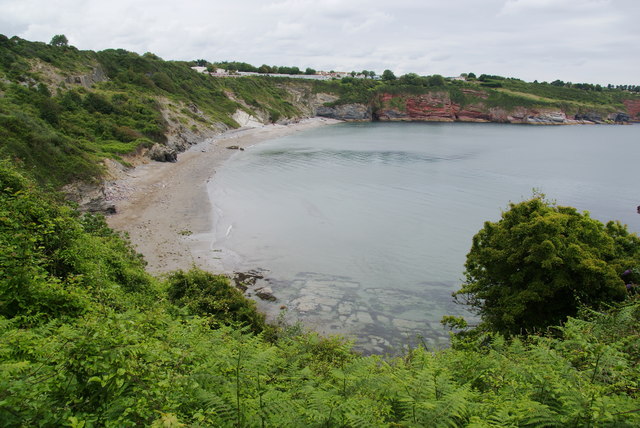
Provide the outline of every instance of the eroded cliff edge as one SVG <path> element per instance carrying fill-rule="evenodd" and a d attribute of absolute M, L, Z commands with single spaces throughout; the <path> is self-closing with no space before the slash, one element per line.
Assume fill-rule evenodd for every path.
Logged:
<path fill-rule="evenodd" d="M 620 109 L 587 108 L 570 103 L 565 106 L 546 105 L 527 102 L 519 105 L 511 100 L 504 102 L 491 94 L 480 90 L 462 89 L 456 98 L 447 90 L 427 92 L 422 94 L 390 93 L 383 92 L 376 95 L 370 103 L 351 103 L 327 105 L 317 108 L 317 115 L 336 119 L 352 121 L 417 121 L 450 122 L 485 122 L 547 125 L 614 123 L 621 124 L 640 121 L 640 100 L 624 100 Z"/>

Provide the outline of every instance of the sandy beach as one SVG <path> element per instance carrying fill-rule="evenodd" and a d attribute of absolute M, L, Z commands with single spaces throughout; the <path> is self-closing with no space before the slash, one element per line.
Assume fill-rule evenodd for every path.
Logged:
<path fill-rule="evenodd" d="M 244 148 L 261 142 L 317 127 L 340 122 L 335 120 L 322 118 L 311 118 L 289 125 L 269 125 L 252 128 L 242 128 L 224 133 L 216 137 L 197 144 L 178 156 L 178 161 L 174 163 L 150 162 L 124 172 L 120 178 L 106 185 L 106 194 L 116 206 L 117 213 L 107 217 L 107 222 L 113 229 L 128 233 L 131 241 L 138 252 L 142 253 L 148 263 L 147 270 L 152 273 L 159 274 L 179 269 L 188 269 L 192 266 L 223 274 L 224 268 L 219 259 L 214 256 L 211 244 L 212 237 L 213 212 L 207 189 L 208 181 L 215 179 L 215 172 L 236 150 L 226 148 L 231 145 Z"/>

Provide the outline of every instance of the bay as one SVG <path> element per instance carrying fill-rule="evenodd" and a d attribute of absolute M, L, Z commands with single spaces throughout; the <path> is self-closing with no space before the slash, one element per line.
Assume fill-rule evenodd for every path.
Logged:
<path fill-rule="evenodd" d="M 354 339 L 357 348 L 366 352 L 388 352 L 419 341 L 430 347 L 446 346 L 448 334 L 438 323 L 443 315 L 462 315 L 474 320 L 464 307 L 453 302 L 450 294 L 463 282 L 464 261 L 474 235 L 487 220 L 496 222 L 509 203 L 530 198 L 535 189 L 561 205 L 573 206 L 604 222 L 614 219 L 626 223 L 633 232 L 640 232 L 640 217 L 635 211 L 640 202 L 636 169 L 640 131 L 639 126 L 542 126 L 448 123 L 343 123 L 264 142 L 236 154 L 217 172 L 208 189 L 216 212 L 213 248 L 223 254 L 225 267 L 238 271 L 262 268 L 278 301 L 261 305 L 274 319 L 283 306 L 289 323 L 297 320 L 324 334 L 341 334 Z"/>

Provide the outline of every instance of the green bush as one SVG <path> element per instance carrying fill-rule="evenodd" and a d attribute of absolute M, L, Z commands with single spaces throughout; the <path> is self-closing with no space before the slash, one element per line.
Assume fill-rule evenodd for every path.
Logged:
<path fill-rule="evenodd" d="M 585 305 L 596 308 L 624 300 L 627 294 L 621 275 L 625 269 L 634 268 L 640 256 L 640 238 L 627 232 L 623 226 L 613 223 L 606 226 L 571 207 L 556 206 L 544 200 L 542 195 L 536 195 L 532 199 L 517 204 L 511 203 L 499 222 L 486 222 L 482 230 L 476 234 L 465 265 L 466 282 L 455 295 L 464 297 L 480 314 L 485 328 L 507 334 L 532 333 L 563 322 L 569 316 L 575 316 L 580 306 Z"/>
<path fill-rule="evenodd" d="M 184 307 L 191 315 L 210 316 L 213 326 L 236 324 L 247 325 L 254 333 L 260 333 L 266 328 L 264 315 L 258 312 L 254 302 L 248 299 L 238 290 L 231 286 L 227 277 L 220 275 L 216 275 L 194 268 L 187 272 L 179 271 L 170 274 L 168 278 L 168 299 L 177 306 Z"/>
<path fill-rule="evenodd" d="M 92 301 L 116 307 L 124 305 L 123 292 L 148 294 L 152 289 L 152 279 L 144 272 L 142 259 L 115 233 L 108 232 L 104 221 L 91 216 L 79 217 L 75 211 L 53 199 L 51 194 L 42 192 L 5 162 L 0 162 L 0 269 L 3 273 L 0 279 L 0 315 L 10 319 L 18 318 L 29 324 L 64 317 L 77 317 L 89 310 Z"/>

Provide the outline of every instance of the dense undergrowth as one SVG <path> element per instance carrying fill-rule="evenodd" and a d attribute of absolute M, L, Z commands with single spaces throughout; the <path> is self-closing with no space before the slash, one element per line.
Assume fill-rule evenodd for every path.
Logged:
<path fill-rule="evenodd" d="M 604 313 L 589 311 L 557 328 L 553 335 L 507 338 L 488 332 L 453 338 L 451 349 L 434 352 L 421 348 L 406 350 L 401 358 L 362 357 L 351 351 L 349 343 L 304 332 L 297 326 L 267 326 L 253 304 L 229 285 L 228 279 L 196 270 L 174 273 L 160 280 L 145 273 L 143 261 L 120 236 L 108 229 L 100 217 L 81 215 L 44 192 L 5 162 L 0 165 L 0 426 L 214 426 L 218 427 L 287 426 L 323 427 L 420 426 L 637 426 L 640 422 L 639 384 L 640 374 L 640 303 L 632 298 Z"/>

